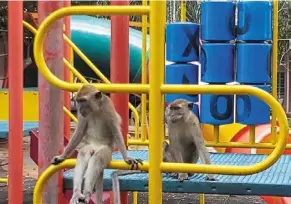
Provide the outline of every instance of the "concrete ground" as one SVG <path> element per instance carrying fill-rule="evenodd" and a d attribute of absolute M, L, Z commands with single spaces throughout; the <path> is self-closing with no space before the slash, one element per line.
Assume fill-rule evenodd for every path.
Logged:
<path fill-rule="evenodd" d="M 29 153 L 30 137 L 25 137 L 23 146 L 24 156 L 24 171 L 23 175 L 24 181 L 24 204 L 32 204 L 32 193 L 37 177 L 37 167 L 34 163 L 30 158 Z M 206 195 L 206 204 L 264 204 L 264 201 L 258 197 L 254 196 L 235 196 L 213 195 Z M 194 194 L 173 194 L 165 193 L 163 196 L 163 203 L 172 204 L 199 204 L 198 195 Z M 8 144 L 7 141 L 0 140 L 0 177 L 5 177 L 8 173 L 8 155 L 7 148 Z M 0 184 L 0 204 L 7 204 L 7 185 L 3 184 Z M 147 204 L 147 193 L 140 193 L 139 196 L 138 204 Z M 130 204 L 131 202 L 131 192 L 130 194 Z"/>

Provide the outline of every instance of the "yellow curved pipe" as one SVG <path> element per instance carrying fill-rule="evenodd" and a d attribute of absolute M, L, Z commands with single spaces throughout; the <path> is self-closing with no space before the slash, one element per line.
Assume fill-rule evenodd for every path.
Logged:
<path fill-rule="evenodd" d="M 83 60 L 105 83 L 109 84 L 111 83 L 86 56 L 83 53 L 64 33 L 63 35 L 65 42 L 69 44 L 73 49 Z M 72 66 L 64 57 L 63 59 L 64 63 L 77 78 L 83 83 L 89 83 L 77 70 L 77 69 Z M 139 128 L 139 116 L 137 111 L 131 103 L 128 104 L 130 110 L 132 111 L 135 119 L 135 136 L 136 140 L 138 138 Z M 37 34 L 37 30 L 27 22 L 23 21 L 24 26 L 29 29 L 32 33 L 36 35 Z M 72 114 L 69 115 L 76 123 L 77 119 L 73 114 Z M 65 107 L 64 108 L 65 111 L 68 115 L 70 111 Z"/>
<path fill-rule="evenodd" d="M 55 76 L 48 68 L 45 62 L 43 54 L 43 46 L 45 34 L 53 23 L 55 21 L 67 15 L 89 14 L 98 13 L 105 15 L 115 14 L 124 15 L 130 14 L 131 15 L 141 15 L 148 14 L 151 9 L 147 6 L 74 6 L 60 9 L 54 12 L 45 19 L 40 26 L 38 31 L 35 37 L 34 50 L 35 60 L 41 74 L 52 84 L 62 89 L 69 91 L 76 91 L 80 89 L 82 85 L 81 83 L 70 83 L 62 80 Z M 135 93 L 147 93 L 149 89 L 149 85 L 140 85 L 124 84 L 110 84 L 110 86 L 103 84 L 93 84 L 100 90 L 106 92 L 112 92 Z"/>
<path fill-rule="evenodd" d="M 256 173 L 262 171 L 266 169 L 275 163 L 283 153 L 285 149 L 287 143 L 288 133 L 288 122 L 287 117 L 282 107 L 278 101 L 267 92 L 255 87 L 244 85 L 232 85 L 234 86 L 226 85 L 207 85 L 203 86 L 199 85 L 182 85 L 178 86 L 174 85 L 161 85 L 161 91 L 163 94 L 168 93 L 206 94 L 224 94 L 228 95 L 232 94 L 245 95 L 252 95 L 257 97 L 267 103 L 271 108 L 274 112 L 277 117 L 279 123 L 280 129 L 280 134 L 278 138 L 278 142 L 275 147 L 271 154 L 268 155 L 268 157 L 256 165 L 235 167 L 228 166 L 220 166 L 216 169 L 213 165 L 207 167 L 207 168 L 203 165 L 198 164 L 193 168 L 187 164 L 179 164 L 180 172 L 186 172 L 191 169 L 192 170 L 198 171 L 201 173 L 215 173 L 213 169 L 217 170 L 217 174 L 236 174 L 243 175 Z M 178 165 L 169 163 L 163 163 L 160 168 L 164 171 L 171 171 L 176 169 Z"/>
<path fill-rule="evenodd" d="M 35 35 L 37 32 L 37 30 L 32 26 L 28 23 L 24 21 L 23 20 L 23 25 Z M 77 118 L 64 106 L 63 105 L 63 109 L 66 114 L 75 122 L 77 122 Z M 63 58 L 65 62 L 66 65 L 68 66 L 66 62 L 68 61 L 64 58 Z M 78 72 L 76 69 L 74 71 Z M 70 70 L 72 71 L 71 68 Z"/>
<path fill-rule="evenodd" d="M 161 171 L 167 172 L 212 173 L 218 174 L 247 175 L 257 173 L 266 169 L 276 162 L 285 149 L 287 143 L 288 127 L 288 122 L 284 110 L 276 99 L 266 92 L 255 87 L 247 86 L 211 85 L 204 86 L 198 85 L 163 85 L 161 79 L 161 70 L 164 66 L 164 30 L 163 26 L 166 2 L 162 1 L 151 1 L 151 54 L 151 66 L 157 68 L 151 70 L 150 75 L 151 80 L 149 86 L 145 85 L 113 85 L 107 86 L 96 84 L 96 87 L 107 91 L 122 92 L 137 92 L 141 93 L 150 92 L 150 130 L 152 135 L 154 135 L 150 141 L 150 158 L 151 166 L 146 161 L 140 169 L 145 170 L 149 169 L 149 204 L 161 204 L 162 188 L 162 182 Z M 161 151 L 162 138 L 160 126 L 163 110 L 160 106 L 162 103 L 162 95 L 166 93 L 211 94 L 224 94 L 228 95 L 233 94 L 256 96 L 268 104 L 278 118 L 280 129 L 280 134 L 277 145 L 271 154 L 265 159 L 257 164 L 246 166 L 218 165 L 195 164 L 163 163 Z M 138 8 L 132 9 L 134 7 L 105 7 L 94 6 L 92 7 L 73 7 L 59 10 L 51 14 L 40 27 L 40 29 L 35 39 L 35 57 L 38 66 L 45 78 L 58 87 L 73 91 L 79 88 L 83 84 L 76 84 L 66 83 L 54 76 L 46 66 L 43 56 L 43 48 L 44 34 L 47 30 L 49 25 L 58 19 L 66 15 L 73 14 L 131 14 L 144 14 L 149 12 L 149 10 L 143 13 L 141 8 L 136 12 Z M 55 167 L 49 168 L 43 173 L 37 183 L 34 193 L 34 203 L 41 203 L 41 197 L 44 184 L 51 175 L 58 170 L 67 167 L 73 167 L 75 160 L 71 162 L 59 165 Z M 112 161 L 109 168 L 127 169 L 130 167 L 123 162 Z"/>
<path fill-rule="evenodd" d="M 229 94 L 251 95 L 256 96 L 267 103 L 275 112 L 278 117 L 278 120 L 280 128 L 280 135 L 278 141 L 278 143 L 272 153 L 265 159 L 257 164 L 245 166 L 219 165 L 192 164 L 170 163 L 161 163 L 161 170 L 164 172 L 179 172 L 202 173 L 228 174 L 233 175 L 245 175 L 257 173 L 266 169 L 276 162 L 283 152 L 287 143 L 288 127 L 288 121 L 285 113 L 279 102 L 268 93 L 258 88 L 244 85 L 244 86 L 215 85 L 209 85 L 205 86 L 197 85 L 183 85 L 179 86 L 171 85 L 162 85 L 161 89 L 162 93 L 179 93 L 200 94 L 204 93 L 209 94 L 222 94 L 231 95 Z M 36 184 L 34 192 L 34 203 L 41 204 L 41 197 L 44 185 L 51 176 L 56 172 L 64 168 L 73 168 L 76 161 L 75 159 L 69 159 L 56 166 L 51 166 L 46 169 L 40 177 Z M 129 165 L 122 161 L 112 161 L 108 168 L 128 169 Z M 139 167 L 143 170 L 149 170 L 149 163 L 144 161 L 144 165 Z"/>

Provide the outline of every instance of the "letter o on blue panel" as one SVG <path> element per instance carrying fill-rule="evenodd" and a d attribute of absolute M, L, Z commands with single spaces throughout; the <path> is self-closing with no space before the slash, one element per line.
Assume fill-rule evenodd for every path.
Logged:
<path fill-rule="evenodd" d="M 198 84 L 198 67 L 197 65 L 188 63 L 189 64 L 171 64 L 166 66 L 165 75 L 165 83 L 168 84 Z M 166 94 L 165 97 L 165 103 L 169 103 L 177 99 L 183 99 L 187 100 L 191 102 L 197 102 L 198 100 L 198 95 L 186 94 Z"/>
<path fill-rule="evenodd" d="M 175 23 L 167 24 L 166 29 L 166 58 L 168 61 L 177 62 L 184 63 L 182 62 L 187 62 L 198 61 L 199 55 L 199 25 L 194 23 L 186 22 L 178 22 L 180 23 Z"/>
<path fill-rule="evenodd" d="M 272 3 L 269 1 L 238 1 L 238 22 L 237 35 L 238 35 L 237 39 L 243 41 L 267 41 L 272 40 Z"/>
<path fill-rule="evenodd" d="M 201 3 L 201 39 L 204 41 L 230 41 L 235 39 L 235 3 L 231 2 L 221 1 L 206 1 Z"/>
<path fill-rule="evenodd" d="M 255 84 L 266 83 L 271 83 L 271 49 L 272 45 L 268 44 L 250 43 L 242 43 L 237 45 L 237 69 L 236 78 L 239 83 Z"/>
<path fill-rule="evenodd" d="M 270 122 L 270 108 L 265 102 L 254 96 L 244 95 L 237 95 L 236 98 L 236 122 L 239 123 L 248 125 L 252 125 L 265 124 Z M 255 85 L 255 87 L 262 89 L 265 91 L 270 92 L 271 90 L 271 86 L 269 85 Z"/>
<path fill-rule="evenodd" d="M 206 94 L 202 94 L 201 96 L 200 111 L 200 119 L 201 123 L 217 125 L 220 125 L 233 123 L 234 120 L 233 115 L 233 108 L 234 96 L 232 95 L 218 95 Z"/>
<path fill-rule="evenodd" d="M 209 83 L 226 83 L 234 81 L 234 58 L 235 46 L 234 44 L 226 43 L 204 43 L 206 44 L 202 44 L 201 49 L 200 61 L 201 65 L 201 81 Z"/>

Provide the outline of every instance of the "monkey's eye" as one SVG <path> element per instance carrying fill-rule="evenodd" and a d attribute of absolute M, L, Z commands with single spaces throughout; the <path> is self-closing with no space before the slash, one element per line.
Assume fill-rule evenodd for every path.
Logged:
<path fill-rule="evenodd" d="M 101 99 L 102 97 L 102 93 L 101 92 L 97 92 L 96 94 L 95 92 L 95 98 L 97 99 Z"/>
<path fill-rule="evenodd" d="M 76 99 L 77 103 L 85 103 L 87 100 L 83 98 L 79 98 L 81 99 Z"/>
<path fill-rule="evenodd" d="M 171 105 L 170 110 L 178 110 L 182 107 L 176 106 L 172 106 Z"/>

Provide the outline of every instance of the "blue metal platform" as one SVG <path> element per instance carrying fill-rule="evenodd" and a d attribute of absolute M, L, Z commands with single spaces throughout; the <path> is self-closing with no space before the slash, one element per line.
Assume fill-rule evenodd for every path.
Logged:
<path fill-rule="evenodd" d="M 217 181 L 209 181 L 205 180 L 206 176 L 203 174 L 198 174 L 194 175 L 188 180 L 180 183 L 177 179 L 171 178 L 163 174 L 163 192 L 182 193 L 194 193 L 217 194 L 248 195 L 259 195 L 282 196 L 291 196 L 291 156 L 284 155 L 270 168 L 260 173 L 252 175 L 245 176 L 213 175 Z M 210 153 L 212 164 L 244 165 L 249 165 L 257 163 L 263 160 L 267 156 L 265 155 L 235 154 L 230 154 Z M 120 189 L 124 191 L 138 191 L 143 192 L 148 191 L 148 173 L 143 173 L 141 174 L 134 174 L 119 177 L 120 181 Z M 64 173 L 64 186 L 65 190 L 72 190 L 72 170 L 69 170 Z M 138 158 L 148 161 L 148 151 L 128 151 L 130 156 L 134 158 Z M 104 190 L 111 190 L 111 173 L 116 170 L 108 170 L 105 171 L 104 178 Z M 122 160 L 120 153 L 114 153 L 113 158 L 115 160 Z"/>
<path fill-rule="evenodd" d="M 3 139 L 8 138 L 8 134 L 9 130 L 8 121 L 0 121 L 0 139 Z M 30 129 L 31 130 L 37 128 L 38 128 L 38 122 L 24 122 L 23 125 L 23 135 L 25 136 L 29 136 Z"/>

